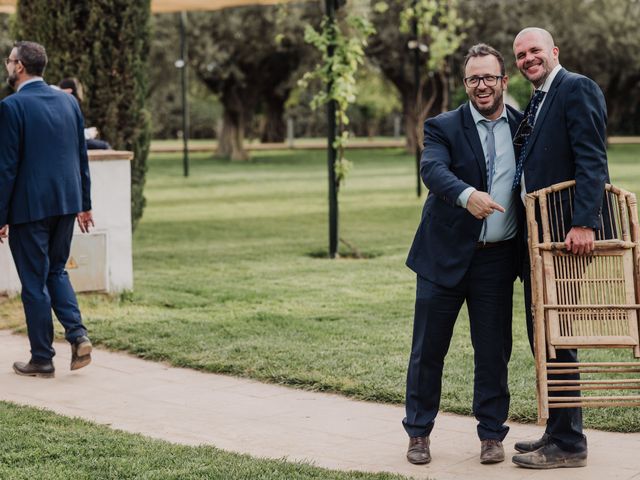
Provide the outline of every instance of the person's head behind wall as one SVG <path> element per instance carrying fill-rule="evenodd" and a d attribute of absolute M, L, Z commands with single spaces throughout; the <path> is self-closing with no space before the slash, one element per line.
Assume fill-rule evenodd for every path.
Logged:
<path fill-rule="evenodd" d="M 8 74 L 7 82 L 12 88 L 16 88 L 22 83 L 30 78 L 43 76 L 48 60 L 45 48 L 41 45 L 35 42 L 27 41 L 17 41 L 9 56 L 5 61 L 5 63 Z"/>
<path fill-rule="evenodd" d="M 82 85 L 78 79 L 74 77 L 68 77 L 63 79 L 59 82 L 58 87 L 62 90 L 74 96 L 79 102 L 83 102 L 83 90 Z"/>
<path fill-rule="evenodd" d="M 496 120 L 502 113 L 504 104 L 503 95 L 508 83 L 508 78 L 506 74 L 504 60 L 499 51 L 484 43 L 480 43 L 471 47 L 465 57 L 464 66 L 464 76 L 463 80 L 469 100 L 476 110 L 489 120 Z"/>

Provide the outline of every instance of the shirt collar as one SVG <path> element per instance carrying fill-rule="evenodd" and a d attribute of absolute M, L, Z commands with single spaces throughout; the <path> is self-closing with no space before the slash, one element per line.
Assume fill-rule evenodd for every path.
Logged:
<path fill-rule="evenodd" d="M 16 91 L 18 92 L 26 85 L 31 84 L 29 83 L 34 83 L 38 81 L 43 81 L 43 77 L 35 76 L 37 77 L 33 77 L 20 84 Z"/>
<path fill-rule="evenodd" d="M 543 84 L 538 90 L 545 92 L 548 92 L 555 78 L 558 73 L 562 68 L 563 67 L 559 64 L 554 67 L 554 68 L 550 73 L 549 75 Z"/>
<path fill-rule="evenodd" d="M 471 102 L 469 102 L 472 117 L 476 126 L 483 121 L 492 121 L 485 117 L 479 112 L 477 110 Z M 503 110 L 501 114 L 495 121 L 503 119 L 508 120 L 507 114 L 507 110 L 506 105 L 503 104 Z"/>

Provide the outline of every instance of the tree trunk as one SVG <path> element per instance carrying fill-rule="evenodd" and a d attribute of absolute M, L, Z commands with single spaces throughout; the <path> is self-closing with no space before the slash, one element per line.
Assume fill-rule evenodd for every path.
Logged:
<path fill-rule="evenodd" d="M 401 90 L 403 110 L 405 121 L 406 143 L 406 148 L 408 153 L 414 153 L 417 146 L 422 146 L 423 140 L 423 124 L 426 119 L 439 114 L 447 110 L 449 101 L 447 87 L 446 74 L 434 73 L 433 75 L 429 75 L 421 85 L 420 92 L 420 96 L 417 102 L 413 93 L 413 89 L 405 89 Z"/>
<path fill-rule="evenodd" d="M 415 97 L 412 92 L 405 90 L 401 91 L 405 128 L 406 136 L 406 149 L 408 153 L 415 153 L 418 143 L 418 130 L 421 126 L 417 120 L 416 105 Z"/>
<path fill-rule="evenodd" d="M 265 143 L 278 142 L 284 142 L 286 137 L 286 123 L 284 117 L 284 104 L 286 100 L 275 96 L 273 96 L 265 102 L 265 113 L 264 122 L 261 129 L 261 142 Z"/>
<path fill-rule="evenodd" d="M 223 117 L 223 123 L 218 146 L 217 155 L 236 161 L 243 161 L 249 158 L 248 153 L 243 149 L 244 131 L 244 116 L 241 111 L 231 109 L 225 105 Z"/>
<path fill-rule="evenodd" d="M 368 139 L 371 140 L 375 137 L 378 132 L 379 129 L 376 121 L 367 119 L 365 122 L 365 126 L 367 134 Z"/>
<path fill-rule="evenodd" d="M 450 99 L 449 82 L 449 76 L 448 72 L 442 72 L 438 74 L 441 86 L 441 104 L 440 111 L 444 112 L 449 110 Z"/>

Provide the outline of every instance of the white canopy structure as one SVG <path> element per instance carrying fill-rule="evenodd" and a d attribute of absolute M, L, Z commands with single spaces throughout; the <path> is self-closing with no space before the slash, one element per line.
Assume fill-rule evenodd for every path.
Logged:
<path fill-rule="evenodd" d="M 281 3 L 281 0 L 152 0 L 151 9 L 153 13 L 173 12 L 182 11 L 192 11 L 196 10 L 205 11 L 218 10 L 226 8 L 246 5 L 271 4 Z"/>
<path fill-rule="evenodd" d="M 151 5 L 151 11 L 154 13 L 160 13 L 186 11 L 210 11 L 239 6 L 264 4 L 265 5 L 280 3 L 283 0 L 152 0 Z M 0 13 L 14 13 L 16 8 L 17 0 L 0 0 Z"/>

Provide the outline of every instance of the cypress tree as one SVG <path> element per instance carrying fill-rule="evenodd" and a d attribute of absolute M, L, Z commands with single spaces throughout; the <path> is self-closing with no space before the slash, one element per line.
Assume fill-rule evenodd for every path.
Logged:
<path fill-rule="evenodd" d="M 16 35 L 18 39 L 35 41 L 45 46 L 50 61 L 45 74 L 45 81 L 55 85 L 64 77 L 77 77 L 84 86 L 84 101 L 82 105 L 87 124 L 98 128 L 102 135 L 114 148 L 133 151 L 135 156 L 131 166 L 132 220 L 134 227 L 142 215 L 145 202 L 143 191 L 150 138 L 150 117 L 145 107 L 148 88 L 148 67 L 147 63 L 150 41 L 150 0 L 20 0 L 17 5 L 16 24 Z"/>

